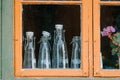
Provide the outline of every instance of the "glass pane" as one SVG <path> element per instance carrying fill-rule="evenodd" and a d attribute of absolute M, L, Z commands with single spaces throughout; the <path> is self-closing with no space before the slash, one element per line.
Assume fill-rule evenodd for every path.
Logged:
<path fill-rule="evenodd" d="M 100 0 L 103 1 L 120 1 L 120 0 Z"/>
<path fill-rule="evenodd" d="M 101 6 L 101 24 L 100 22 L 101 26 L 101 53 L 103 65 L 103 69 L 119 69 L 120 67 L 119 68 L 120 56 L 119 58 L 120 54 L 120 6 Z"/>
<path fill-rule="evenodd" d="M 80 5 L 23 5 L 23 12 L 22 16 L 23 30 L 23 68 L 64 68 L 71 68 L 76 69 L 80 68 L 80 52 L 81 54 L 80 45 L 80 32 L 81 34 L 80 27 L 81 23 L 80 22 Z M 33 35 L 34 32 L 34 37 L 32 37 Z M 32 32 L 30 32 L 27 31 L 31 31 Z M 28 39 L 32 38 L 31 39 L 31 40 Z M 73 38 L 74 36 L 74 40 Z"/>

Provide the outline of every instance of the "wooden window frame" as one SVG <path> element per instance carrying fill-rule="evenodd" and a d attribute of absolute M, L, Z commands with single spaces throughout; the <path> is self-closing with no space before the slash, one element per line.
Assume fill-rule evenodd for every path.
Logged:
<path fill-rule="evenodd" d="M 97 77 L 120 77 L 120 70 L 116 69 L 108 69 L 110 70 L 106 69 L 101 69 L 100 58 L 100 6 L 103 5 L 120 5 L 120 1 L 107 1 L 93 0 L 94 4 L 93 2 L 94 6 L 93 4 L 94 7 L 92 8 L 94 9 L 93 12 L 94 17 L 93 20 L 93 25 L 94 29 L 93 27 L 94 36 L 93 34 L 94 38 L 93 40 L 94 44 L 94 76 Z"/>
<path fill-rule="evenodd" d="M 91 25 L 91 23 L 88 18 L 89 14 L 88 16 L 89 11 L 88 8 L 89 6 L 86 4 L 91 3 L 89 0 L 75 1 L 40 1 L 32 0 L 34 1 L 28 0 L 29 1 L 23 0 L 14 0 L 14 73 L 16 77 L 71 77 L 88 76 L 88 30 L 89 22 Z M 82 18 L 81 19 L 81 24 L 82 28 L 81 29 L 82 40 L 81 44 L 82 42 L 81 62 L 82 62 L 81 69 L 22 69 L 22 5 L 24 4 L 62 4 L 60 5 L 64 4 L 68 4 L 71 5 L 71 4 L 75 5 L 77 4 L 82 5 L 81 14 Z M 85 23 L 87 22 L 88 24 Z M 84 35 L 86 36 L 83 36 Z"/>

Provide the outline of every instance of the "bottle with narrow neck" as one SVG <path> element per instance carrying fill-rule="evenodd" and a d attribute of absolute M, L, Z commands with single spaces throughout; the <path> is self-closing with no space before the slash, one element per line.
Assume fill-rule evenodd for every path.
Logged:
<path fill-rule="evenodd" d="M 66 31 L 63 31 L 63 25 L 60 24 L 56 24 L 55 26 L 56 30 L 54 32 L 54 40 L 53 49 L 52 62 L 52 67 L 55 68 L 68 68 L 69 64 L 68 66 L 68 57 L 67 46 L 66 45 L 64 33 Z"/>
<path fill-rule="evenodd" d="M 71 64 L 71 68 L 77 69 L 80 68 L 80 37 L 78 36 L 74 36 L 72 40 L 72 51 Z"/>
<path fill-rule="evenodd" d="M 50 42 L 49 44 L 50 37 L 50 33 L 46 31 L 43 31 L 42 33 L 43 35 L 40 40 L 40 46 L 39 51 L 38 64 L 38 68 L 51 68 L 51 64 L 50 53 Z"/>
<path fill-rule="evenodd" d="M 24 43 L 25 41 L 24 46 L 24 57 L 23 64 L 23 68 L 32 68 L 32 69 L 36 67 L 36 63 L 35 54 L 35 38 L 34 36 L 33 38 L 34 34 L 33 32 L 26 32 L 26 38 L 24 38 Z"/>

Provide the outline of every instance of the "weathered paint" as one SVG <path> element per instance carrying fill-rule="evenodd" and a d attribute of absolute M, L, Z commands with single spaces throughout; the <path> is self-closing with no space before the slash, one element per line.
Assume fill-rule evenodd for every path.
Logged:
<path fill-rule="evenodd" d="M 12 22 L 13 18 L 13 11 L 12 13 L 13 5 L 13 0 L 2 0 L 2 5 L 1 3 L 2 7 L 2 80 L 13 80 L 15 79 L 12 79 L 13 73 L 13 54 L 12 56 L 13 52 L 13 49 L 12 51 L 13 47 L 12 48 L 13 43 L 12 41 L 13 39 L 13 34 L 12 36 L 13 29 L 12 31 L 13 27 L 13 20 Z"/>
<path fill-rule="evenodd" d="M 119 78 L 83 78 L 79 77 L 77 78 L 73 77 L 65 78 L 15 78 L 14 76 L 14 72 L 13 59 L 14 61 L 13 54 L 13 8 L 14 10 L 13 5 L 13 0 L 2 0 L 2 80 L 67 80 L 65 79 L 70 80 L 109 80 L 107 79 L 112 80 L 119 80 Z M 1 38 L 0 41 L 1 43 Z"/>

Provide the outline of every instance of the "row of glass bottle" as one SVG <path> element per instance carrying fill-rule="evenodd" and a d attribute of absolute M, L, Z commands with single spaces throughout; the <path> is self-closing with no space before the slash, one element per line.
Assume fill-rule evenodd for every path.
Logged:
<path fill-rule="evenodd" d="M 37 63 L 36 62 L 35 55 L 34 51 L 35 53 L 35 42 L 34 33 L 32 32 L 26 32 L 26 38 L 23 40 L 25 41 L 24 48 L 24 53 L 23 68 L 32 68 L 32 69 L 36 68 L 36 63 L 37 65 L 37 68 L 62 68 L 66 69 L 64 68 L 69 68 L 68 52 L 67 49 L 64 33 L 66 32 L 63 29 L 63 25 L 61 24 L 56 24 L 55 26 L 56 30 L 54 32 L 54 38 L 53 49 L 52 60 L 50 59 L 50 55 L 51 49 L 49 41 L 50 39 L 50 33 L 46 31 L 43 31 L 42 34 L 40 41 L 40 43 L 38 59 Z M 71 64 L 71 68 L 80 68 L 80 37 L 78 36 L 74 36 L 72 40 L 72 49 Z"/>

